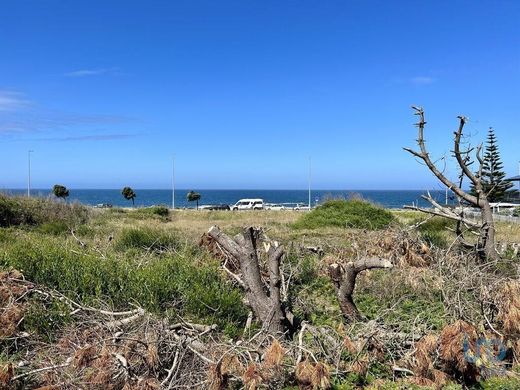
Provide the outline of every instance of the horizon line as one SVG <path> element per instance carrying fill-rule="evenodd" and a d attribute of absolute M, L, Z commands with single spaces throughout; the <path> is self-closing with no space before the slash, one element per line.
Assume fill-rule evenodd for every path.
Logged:
<path fill-rule="evenodd" d="M 183 191 L 260 191 L 303 191 L 308 192 L 308 188 L 296 188 L 274 189 L 267 188 L 263 189 L 259 188 L 203 188 L 199 189 L 191 188 L 176 188 L 174 192 Z M 311 191 L 445 191 L 447 188 L 441 189 L 428 188 L 422 189 L 367 189 L 362 189 L 358 188 L 354 189 L 341 189 L 319 188 L 311 189 Z M 86 188 L 66 187 L 70 190 L 87 190 L 91 191 L 102 190 L 115 190 L 119 191 L 123 188 Z M 172 191 L 172 188 L 141 188 L 135 187 L 134 190 L 145 191 Z M 0 192 L 7 191 L 27 191 L 27 188 L 0 188 Z M 31 191 L 52 191 L 52 188 L 31 188 Z"/>

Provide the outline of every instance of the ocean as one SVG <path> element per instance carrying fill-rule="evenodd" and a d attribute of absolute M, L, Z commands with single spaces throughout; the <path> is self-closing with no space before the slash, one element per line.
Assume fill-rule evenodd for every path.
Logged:
<path fill-rule="evenodd" d="M 420 197 L 427 192 L 422 190 L 312 190 L 311 197 L 313 207 L 330 198 L 350 198 L 356 195 L 387 208 L 401 208 L 405 205 L 418 204 L 422 206 L 431 206 Z M 198 205 L 209 204 L 235 204 L 239 199 L 248 198 L 260 198 L 269 203 L 308 203 L 308 190 L 196 190 L 202 195 Z M 109 204 L 116 206 L 127 207 L 132 205 L 131 201 L 127 201 L 123 198 L 119 189 L 70 189 L 70 195 L 68 201 L 76 201 L 86 205 Z M 135 207 L 143 207 L 155 205 L 165 205 L 171 208 L 172 200 L 172 190 L 133 189 L 136 194 Z M 175 193 L 175 208 L 195 208 L 195 203 L 186 201 L 187 189 L 177 189 Z M 51 191 L 46 189 L 31 189 L 31 196 L 47 197 L 52 196 Z M 445 191 L 431 190 L 431 195 L 441 203 L 445 203 Z M 25 195 L 27 190 L 15 189 L 1 190 L 1 192 L 16 195 Z M 453 203 L 453 196 L 448 202 Z"/>

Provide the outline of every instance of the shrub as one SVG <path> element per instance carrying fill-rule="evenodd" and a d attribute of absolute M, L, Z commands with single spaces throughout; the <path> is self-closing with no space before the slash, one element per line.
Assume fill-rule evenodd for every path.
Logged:
<path fill-rule="evenodd" d="M 419 225 L 418 229 L 420 234 L 422 238 L 430 244 L 436 246 L 440 248 L 446 248 L 448 245 L 447 237 L 448 235 L 448 228 L 455 228 L 455 222 L 446 218 L 438 217 L 434 217 Z M 416 218 L 412 223 L 418 223 L 424 220 L 424 218 Z"/>
<path fill-rule="evenodd" d="M 129 228 L 122 230 L 116 240 L 115 247 L 116 250 L 123 251 L 134 248 L 135 249 L 140 249 L 152 251 L 166 251 L 172 249 L 178 249 L 180 246 L 180 242 L 177 236 L 172 233 L 167 233 L 161 230 L 141 227 L 143 228 Z"/>
<path fill-rule="evenodd" d="M 5 227 L 17 225 L 28 224 L 34 224 L 34 219 L 32 214 L 22 207 L 22 203 L 20 198 L 10 197 L 0 194 L 0 227 Z"/>
<path fill-rule="evenodd" d="M 388 211 L 380 207 L 378 207 L 366 201 L 357 199 L 349 200 L 330 200 L 326 202 L 312 211 L 302 216 L 294 225 L 295 228 L 301 228 L 314 229 L 322 227 L 331 226 L 377 230 L 387 227 L 394 219 L 393 215 Z"/>
<path fill-rule="evenodd" d="M 52 199 L 15 197 L 0 194 L 0 227 L 4 227 L 22 225 L 38 225 L 43 223 L 60 221 L 70 226 L 75 226 L 87 221 L 89 216 L 89 212 L 88 208 L 77 203 L 67 204 L 50 200 Z"/>
<path fill-rule="evenodd" d="M 168 208 L 162 205 L 158 205 L 160 206 L 155 206 L 151 207 L 148 209 L 150 213 L 156 215 L 164 217 L 166 217 L 169 215 L 169 211 Z"/>
<path fill-rule="evenodd" d="M 130 216 L 144 216 L 148 217 L 151 216 L 168 217 L 169 213 L 169 209 L 165 206 L 160 205 L 158 206 L 154 206 L 143 208 L 140 209 L 135 212 L 130 214 Z"/>

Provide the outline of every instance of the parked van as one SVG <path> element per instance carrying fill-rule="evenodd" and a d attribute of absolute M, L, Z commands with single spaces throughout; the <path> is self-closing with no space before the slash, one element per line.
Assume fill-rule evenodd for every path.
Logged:
<path fill-rule="evenodd" d="M 263 199 L 241 199 L 235 204 L 230 208 L 233 210 L 258 210 L 263 209 L 264 205 L 264 203 Z"/>

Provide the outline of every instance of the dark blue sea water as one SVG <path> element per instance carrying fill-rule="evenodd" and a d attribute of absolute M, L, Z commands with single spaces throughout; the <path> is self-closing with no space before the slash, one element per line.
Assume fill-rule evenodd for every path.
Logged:
<path fill-rule="evenodd" d="M 412 190 L 315 190 L 310 193 L 313 207 L 329 198 L 349 198 L 353 196 L 359 196 L 387 208 L 398 208 L 414 203 L 424 206 L 430 206 L 420 197 L 426 191 Z M 199 204 L 233 204 L 243 198 L 260 198 L 269 203 L 308 203 L 308 190 L 196 190 L 202 195 Z M 124 199 L 121 194 L 121 190 L 115 189 L 70 189 L 69 201 L 76 201 L 88 205 L 107 203 L 117 206 L 131 206 L 131 202 Z M 165 205 L 171 207 L 172 201 L 172 190 L 164 190 L 136 189 L 135 205 L 141 207 L 155 205 Z M 187 202 L 186 197 L 188 190 L 179 189 L 175 191 L 175 208 L 191 208 L 195 206 L 193 203 Z M 50 190 L 40 189 L 33 189 L 30 195 L 44 197 L 52 196 Z M 441 203 L 445 203 L 445 191 L 430 191 L 431 195 Z M 25 195 L 27 190 L 3 190 L 2 192 L 15 195 Z"/>

